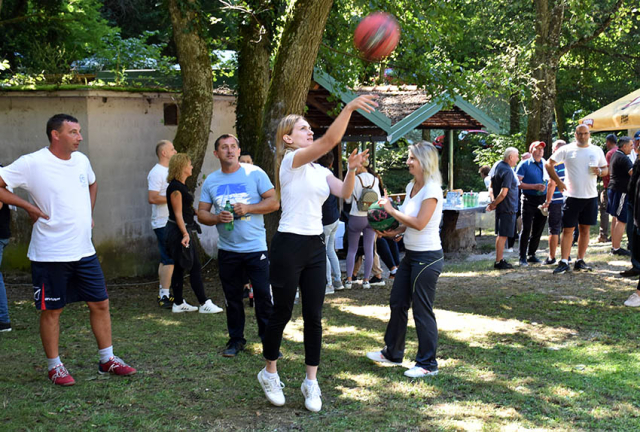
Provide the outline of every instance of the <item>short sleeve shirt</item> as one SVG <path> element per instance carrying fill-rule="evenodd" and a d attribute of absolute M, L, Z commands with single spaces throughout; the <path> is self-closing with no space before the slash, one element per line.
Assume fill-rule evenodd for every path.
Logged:
<path fill-rule="evenodd" d="M 494 197 L 497 197 L 503 188 L 508 188 L 507 196 L 496 206 L 496 213 L 516 213 L 518 205 L 518 182 L 516 178 L 516 175 L 511 167 L 505 161 L 501 161 L 495 166 L 495 171 L 492 177 L 492 185 Z"/>
<path fill-rule="evenodd" d="M 622 192 L 626 192 L 631 177 L 629 172 L 633 167 L 632 163 L 625 153 L 618 149 L 611 157 L 610 166 L 610 180 L 608 188 L 613 191 Z"/>
<path fill-rule="evenodd" d="M 168 167 L 165 167 L 159 164 L 156 164 L 149 173 L 147 178 L 149 191 L 155 191 L 159 193 L 159 195 L 165 197 L 168 184 L 167 180 L 168 174 Z M 163 228 L 166 225 L 168 217 L 168 207 L 166 203 L 164 204 L 152 204 L 152 209 L 151 224 L 153 229 Z"/>
<path fill-rule="evenodd" d="M 602 168 L 607 166 L 607 162 L 603 150 L 595 145 L 590 144 L 586 147 L 580 147 L 574 142 L 562 147 L 551 155 L 551 159 L 558 163 L 564 162 L 567 189 L 565 195 L 569 197 L 583 199 L 593 198 L 598 196 L 597 187 L 597 176 L 591 172 L 590 165 L 597 166 Z"/>
<path fill-rule="evenodd" d="M 611 158 L 618 148 L 617 145 L 607 152 L 605 158 L 607 162 L 607 164 L 610 164 Z M 607 175 L 602 177 L 603 184 L 604 188 L 608 188 L 609 183 L 610 179 L 610 173 Z"/>
<path fill-rule="evenodd" d="M 433 182 L 428 182 L 412 198 L 411 195 L 414 185 L 413 181 L 407 185 L 405 200 L 398 210 L 408 216 L 417 217 L 423 202 L 428 199 L 433 198 L 437 200 L 436 208 L 427 225 L 421 230 L 417 230 L 407 226 L 404 237 L 404 243 L 406 248 L 411 251 L 421 252 L 424 251 L 436 251 L 442 249 L 439 231 L 440 222 L 442 217 L 443 195 L 441 187 L 437 184 Z"/>
<path fill-rule="evenodd" d="M 88 158 L 80 152 L 72 152 L 69 160 L 58 159 L 47 147 L 33 153 L 22 156 L 9 166 L 0 169 L 0 176 L 8 186 L 15 189 L 21 188 L 27 191 L 32 201 L 49 219 L 39 218 L 33 226 L 31 239 L 27 255 L 31 261 L 42 262 L 73 262 L 96 254 L 92 241 L 92 211 L 89 187 L 97 180 Z"/>
<path fill-rule="evenodd" d="M 532 157 L 520 163 L 516 172 L 517 175 L 523 177 L 520 181 L 521 183 L 530 184 L 541 184 L 548 180 L 548 175 L 544 166 L 546 161 L 542 158 L 540 162 L 536 162 L 534 158 Z M 522 189 L 522 194 L 534 196 L 536 195 L 541 196 L 546 194 L 546 184 L 544 191 L 540 191 L 528 189 Z"/>
<path fill-rule="evenodd" d="M 257 166 L 242 163 L 237 171 L 228 174 L 218 170 L 208 175 L 202 187 L 200 202 L 212 204 L 212 210 L 217 214 L 223 211 L 227 201 L 231 204 L 241 203 L 246 204 L 255 204 L 261 202 L 263 194 L 274 188 L 272 183 L 264 171 Z M 240 253 L 267 251 L 266 233 L 262 214 L 248 214 L 242 217 L 234 215 L 234 229 L 230 231 L 226 230 L 223 223 L 216 226 L 218 232 L 218 248 L 223 250 Z"/>
<path fill-rule="evenodd" d="M 323 234 L 322 215 L 322 205 L 330 193 L 330 189 L 327 178 L 333 175 L 331 171 L 317 163 L 308 163 L 293 169 L 293 160 L 297 150 L 285 154 L 281 164 L 279 175 L 281 188 L 281 203 L 282 213 L 278 229 L 279 232 L 292 233 L 302 235 L 319 235 Z"/>

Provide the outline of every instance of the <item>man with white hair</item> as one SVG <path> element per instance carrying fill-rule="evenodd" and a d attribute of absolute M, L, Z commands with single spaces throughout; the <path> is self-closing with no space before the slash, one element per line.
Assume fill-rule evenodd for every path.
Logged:
<path fill-rule="evenodd" d="M 588 247 L 590 226 L 597 223 L 598 204 L 597 177 L 607 175 L 608 168 L 604 153 L 601 148 L 590 143 L 590 132 L 587 125 L 581 124 L 576 127 L 575 136 L 576 141 L 561 148 L 553 154 L 545 166 L 550 177 L 554 181 L 561 192 L 565 192 L 566 198 L 563 208 L 562 222 L 563 226 L 563 235 L 561 243 L 561 250 L 562 258 L 553 274 L 560 274 L 571 270 L 568 263 L 574 231 L 578 225 L 579 233 L 577 258 L 573 270 L 591 271 L 593 269 L 587 265 L 584 260 Z M 561 180 L 555 171 L 555 165 L 564 162 L 566 171 L 565 182 Z"/>
<path fill-rule="evenodd" d="M 513 234 L 515 228 L 518 196 L 518 181 L 513 170 L 518 161 L 518 151 L 515 147 L 510 147 L 505 150 L 503 160 L 496 165 L 491 181 L 494 199 L 487 207 L 487 211 L 496 210 L 495 223 L 496 243 L 495 241 L 496 255 L 494 269 L 504 270 L 513 268 L 514 267 L 503 258 L 504 249 L 507 238 Z"/>

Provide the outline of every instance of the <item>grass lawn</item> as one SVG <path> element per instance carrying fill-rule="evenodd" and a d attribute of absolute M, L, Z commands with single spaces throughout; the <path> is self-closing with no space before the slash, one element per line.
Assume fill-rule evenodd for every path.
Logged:
<path fill-rule="evenodd" d="M 97 376 L 97 350 L 88 322 L 88 307 L 77 303 L 65 309 L 61 322 L 61 357 L 78 383 L 72 387 L 59 389 L 46 380 L 46 364 L 38 333 L 38 315 L 32 304 L 30 286 L 8 286 L 13 332 L 0 334 L 0 430 L 9 430 L 316 430 L 383 430 L 640 430 L 640 344 L 636 333 L 640 325 L 640 311 L 621 305 L 638 283 L 617 277 L 617 272 L 628 267 L 628 261 L 607 254 L 611 244 L 591 245 L 587 260 L 596 271 L 553 276 L 552 267 L 534 266 L 502 272 L 492 270 L 492 236 L 482 236 L 477 251 L 488 254 L 473 258 L 462 255 L 447 258 L 436 300 L 436 313 L 439 325 L 439 375 L 422 381 L 404 378 L 403 369 L 411 366 L 418 345 L 411 319 L 403 367 L 381 367 L 365 359 L 365 352 L 383 347 L 383 335 L 389 314 L 387 289 L 341 291 L 327 298 L 324 311 L 324 346 L 319 378 L 324 404 L 321 413 L 306 412 L 299 387 L 304 377 L 301 308 L 296 306 L 293 320 L 287 327 L 282 350 L 286 359 L 278 363 L 287 401 L 283 408 L 270 406 L 255 377 L 264 364 L 252 310 L 248 308 L 247 350 L 234 359 L 220 357 L 227 337 L 225 315 L 176 314 L 157 308 L 155 285 L 110 286 L 115 352 L 140 371 L 131 378 Z M 217 305 L 224 303 L 214 267 L 207 274 L 206 289 Z M 187 288 L 188 301 L 194 297 Z"/>

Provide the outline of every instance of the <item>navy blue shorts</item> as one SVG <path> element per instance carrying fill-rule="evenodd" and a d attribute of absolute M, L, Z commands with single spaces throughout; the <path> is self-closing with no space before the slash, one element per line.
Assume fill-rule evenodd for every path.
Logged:
<path fill-rule="evenodd" d="M 161 227 L 163 228 L 158 228 L 154 229 L 154 233 L 155 233 L 158 241 L 158 245 L 161 257 L 160 264 L 167 265 L 174 265 L 174 262 L 169 255 L 166 249 L 165 242 L 165 227 Z"/>
<path fill-rule="evenodd" d="M 516 221 L 516 213 L 495 213 L 495 232 L 497 236 L 502 237 L 512 237 L 515 231 Z"/>
<path fill-rule="evenodd" d="M 608 190 L 608 194 L 607 213 L 616 218 L 623 223 L 627 223 L 628 218 L 627 211 L 627 193 L 618 191 Z"/>
<path fill-rule="evenodd" d="M 93 255 L 74 262 L 40 262 L 32 261 L 31 264 L 35 307 L 39 310 L 46 310 L 61 309 L 67 304 L 80 301 L 91 302 L 100 302 L 108 299 L 105 280 L 97 255 Z"/>
<path fill-rule="evenodd" d="M 563 228 L 574 228 L 578 225 L 587 225 L 591 226 L 596 225 L 597 221 L 598 207 L 598 198 L 596 197 L 583 199 L 579 198 L 568 197 L 565 201 L 563 208 L 562 222 Z"/>
<path fill-rule="evenodd" d="M 557 235 L 561 234 L 562 230 L 562 212 L 563 202 L 551 202 L 548 208 L 549 213 L 548 220 L 548 229 L 549 235 Z"/>

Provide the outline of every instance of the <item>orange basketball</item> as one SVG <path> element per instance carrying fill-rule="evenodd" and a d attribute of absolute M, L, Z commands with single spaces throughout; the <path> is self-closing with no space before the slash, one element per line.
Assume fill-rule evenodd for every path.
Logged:
<path fill-rule="evenodd" d="M 379 60 L 391 54 L 398 44 L 400 37 L 400 28 L 396 19 L 390 14 L 383 12 L 376 12 L 369 15 L 362 20 L 357 27 L 354 34 L 354 43 L 357 49 L 362 53 L 362 57 L 368 60 Z"/>

